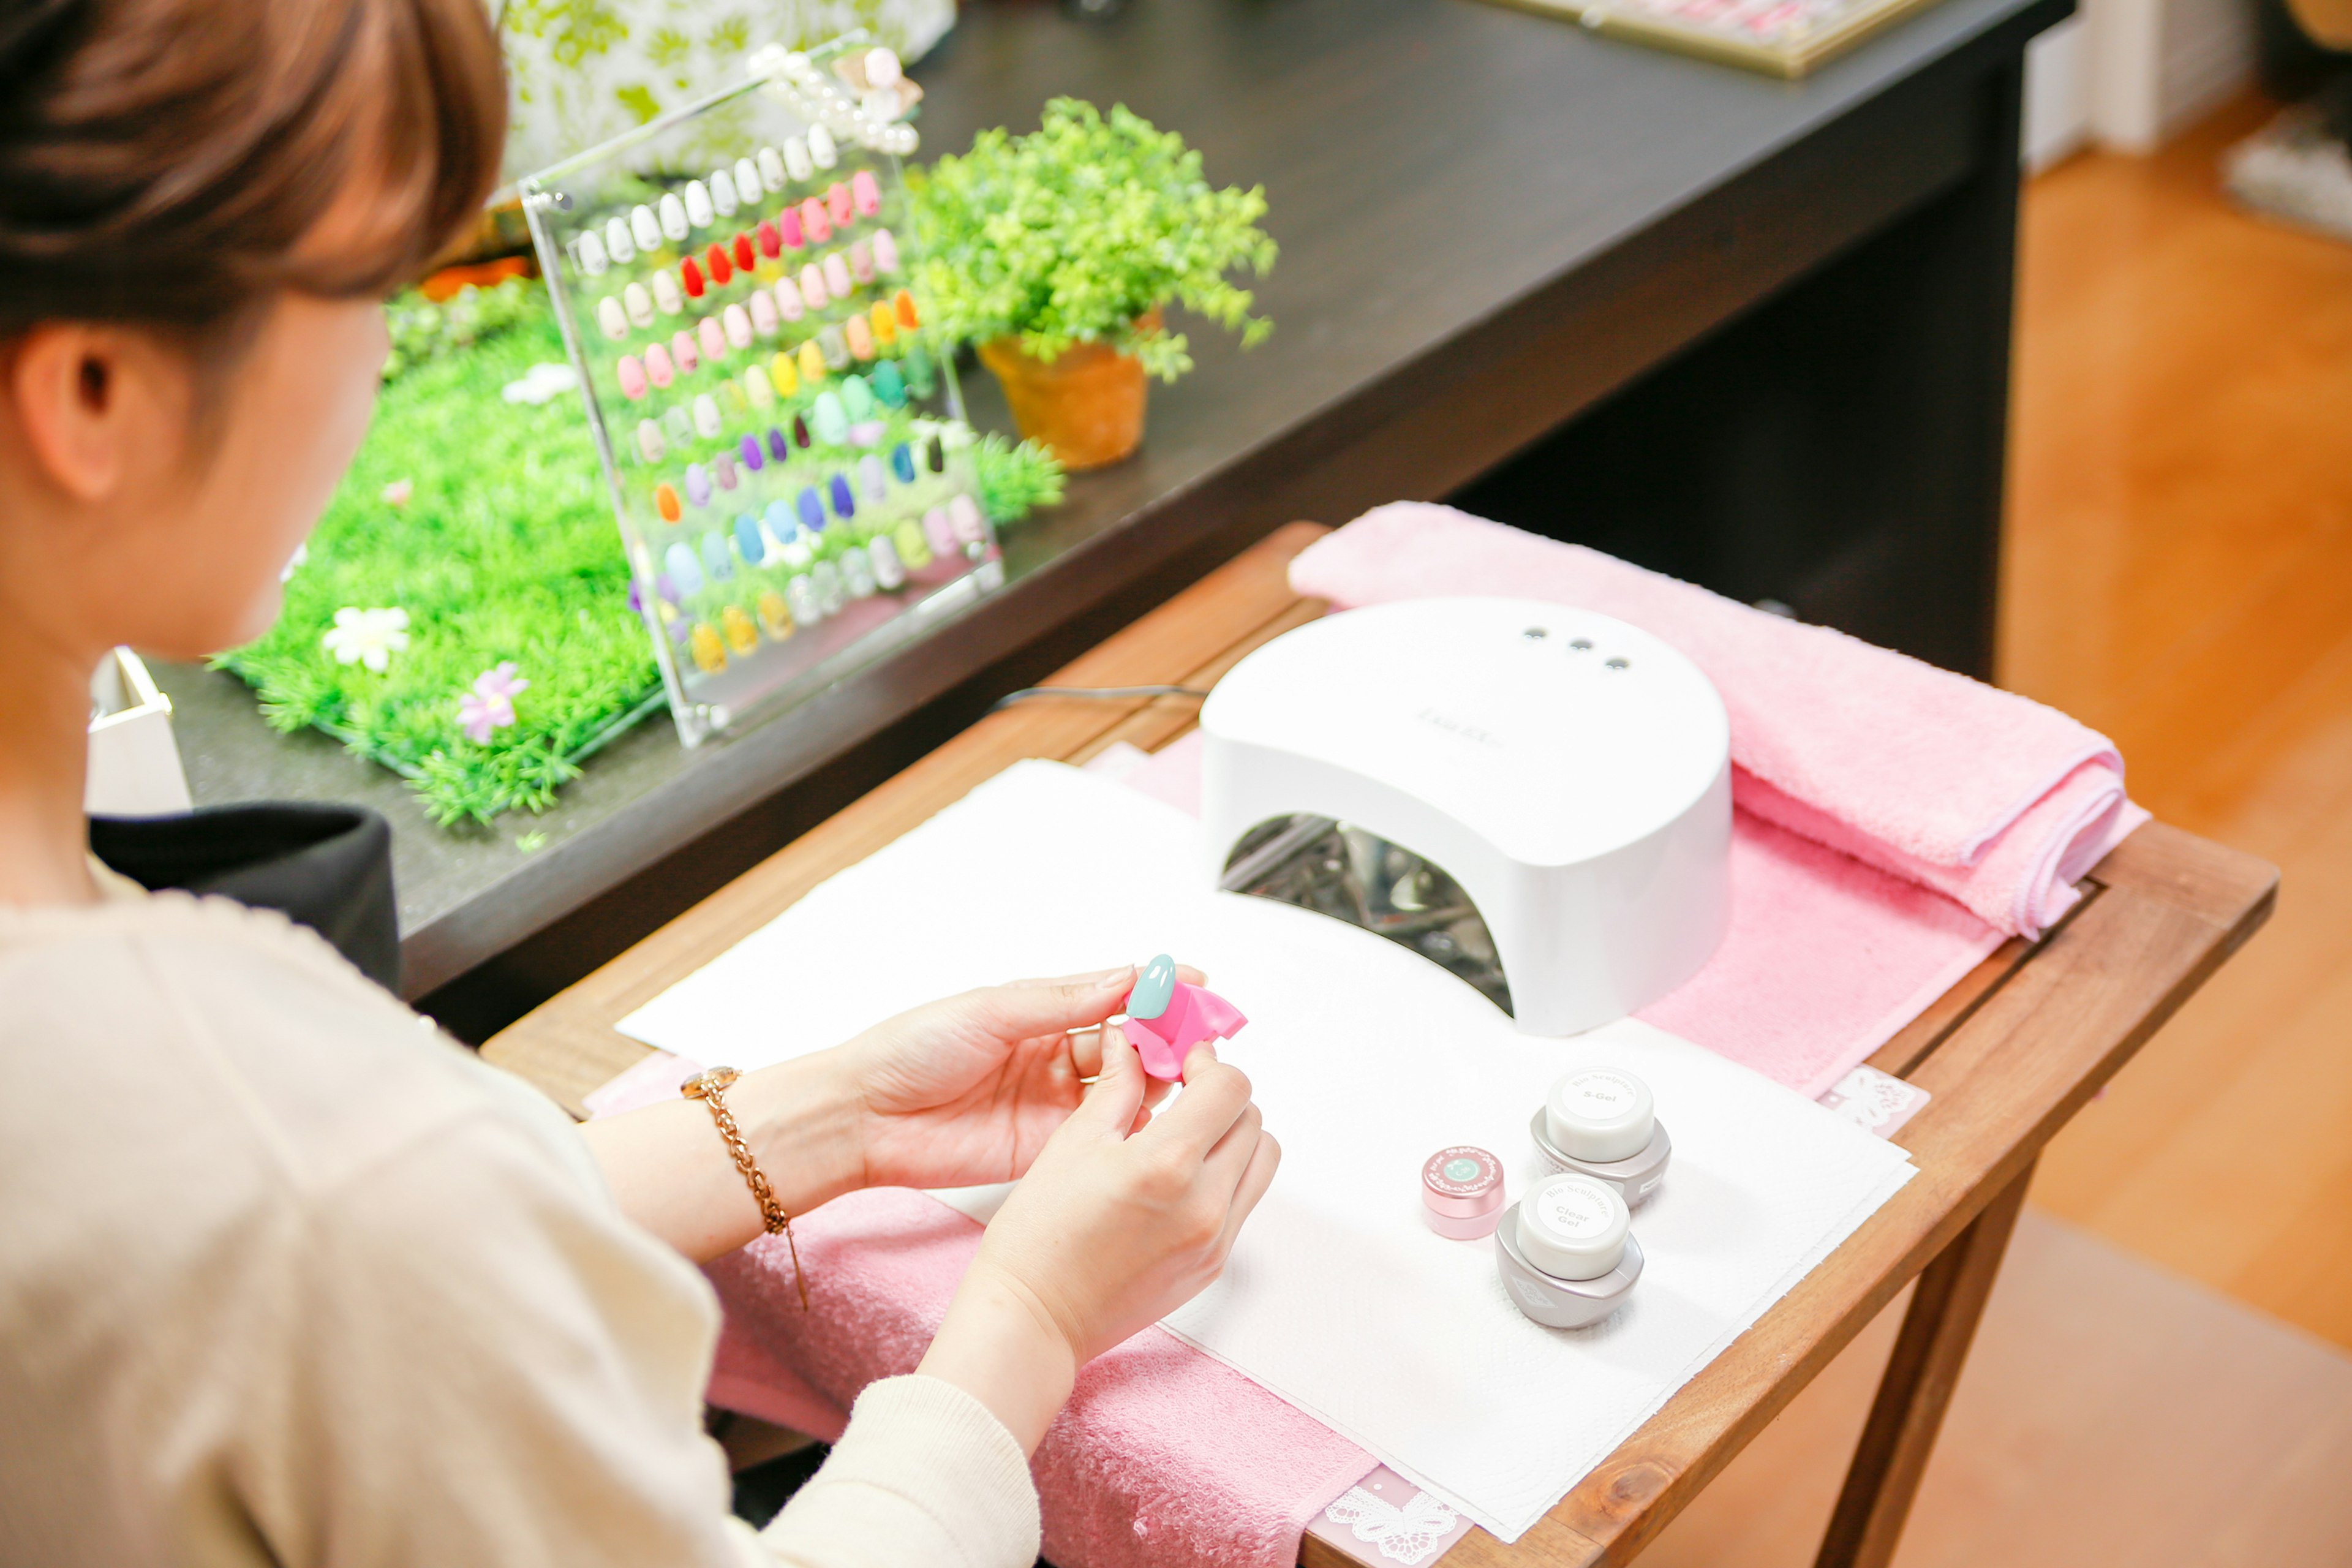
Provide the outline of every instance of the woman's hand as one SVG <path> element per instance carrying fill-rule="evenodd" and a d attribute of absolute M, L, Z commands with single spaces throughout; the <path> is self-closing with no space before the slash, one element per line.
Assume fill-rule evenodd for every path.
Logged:
<path fill-rule="evenodd" d="M 1139 1059 L 1115 1027 L 1103 1030 L 1101 1081 L 1049 1139 L 991 1225 L 920 1370 L 964 1387 L 992 1409 L 1026 1448 L 1033 1449 L 1072 1388 L 1079 1367 L 1192 1297 L 1220 1273 L 1239 1227 L 1271 1184 L 1280 1148 L 1263 1130 L 1246 1077 L 1200 1046 L 1186 1061 L 1185 1091 L 1167 1112 L 1144 1126 L 1147 1081 Z"/>
<path fill-rule="evenodd" d="M 1001 1182 L 1019 1176 L 1081 1099 L 1084 1084 L 1101 1068 L 1101 1023 L 1123 1007 L 1136 973 L 1129 967 L 1078 978 L 984 988 L 913 1009 L 838 1047 L 746 1074 L 727 1093 L 727 1102 L 779 1201 L 796 1215 L 859 1187 L 891 1184 L 933 1187 Z M 582 1131 L 625 1214 L 698 1263 L 731 1251 L 762 1233 L 761 1214 L 701 1103 L 679 1100 L 589 1122 Z M 1135 1106 L 1131 1126 L 1140 1128 L 1171 1086 L 1155 1083 Z M 1198 971 L 1179 974 L 1199 984 Z"/>
<path fill-rule="evenodd" d="M 1083 1097 L 1084 1083 L 1102 1069 L 1102 1024 L 1123 1008 L 1137 972 L 1129 966 L 1088 975 L 982 988 L 919 1007 L 870 1028 L 833 1053 L 857 1110 L 863 1185 L 955 1186 L 1010 1181 L 1021 1176 Z M 1136 1106 L 1134 1126 L 1140 1127 L 1171 1086 L 1155 1083 Z M 1179 978 L 1202 984 L 1200 972 L 1183 968 Z"/>

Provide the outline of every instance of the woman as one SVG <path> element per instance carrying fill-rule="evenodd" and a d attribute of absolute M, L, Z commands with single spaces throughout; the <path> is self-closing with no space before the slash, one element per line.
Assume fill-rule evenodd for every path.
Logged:
<path fill-rule="evenodd" d="M 723 1460 L 698 1426 L 716 1307 L 694 1265 L 760 1235 L 764 1215 L 704 1103 L 685 1100 L 583 1129 L 428 1027 L 298 927 L 222 902 L 138 894 L 92 866 L 79 809 L 89 671 L 118 642 L 185 659 L 259 634 L 275 614 L 277 578 L 361 437 L 386 346 L 376 299 L 420 268 L 478 207 L 496 167 L 503 112 L 497 58 L 478 0 L 0 0 L 0 1559 L 47 1563 L 1026 1564 L 1039 1538 L 1026 1461 L 1087 1359 L 1151 1321 L 1212 1279 L 1278 1160 L 1239 1073 L 1195 1052 L 1182 1097 L 1155 1121 L 1135 1054 L 1110 1026 L 1130 972 L 978 992 L 908 1014 L 831 1051 L 747 1076 L 723 1091 L 752 1163 L 792 1213 L 862 1184 L 957 1185 L 1020 1175 L 917 1373 L 869 1387 L 824 1470 L 761 1537 L 730 1520 Z"/>

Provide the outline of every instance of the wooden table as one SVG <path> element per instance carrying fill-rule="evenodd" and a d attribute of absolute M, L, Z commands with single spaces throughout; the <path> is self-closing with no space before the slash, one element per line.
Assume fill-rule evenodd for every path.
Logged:
<path fill-rule="evenodd" d="M 1918 1283 L 1821 1553 L 1823 1565 L 1888 1563 L 2042 1146 L 2269 915 L 2277 875 L 2266 863 L 2152 823 L 2100 862 L 2070 918 L 2035 945 L 2011 941 L 1873 1058 L 1873 1065 L 1931 1090 L 1933 1101 L 1897 1135 L 1921 1173 L 1512 1547 L 1475 1531 L 1445 1554 L 1447 1568 L 1493 1563 L 1554 1568 L 1630 1560 L 1908 1282 Z M 765 924 L 823 879 L 873 853 L 1017 760 L 1037 756 L 1082 763 L 1119 740 L 1151 751 L 1192 727 L 1191 702 L 1113 703 L 1040 700 L 988 717 L 493 1038 L 483 1052 L 578 1110 L 582 1096 L 644 1056 L 647 1048 L 615 1033 L 614 1022 Z M 1055 685 L 1210 684 L 1255 646 L 1322 612 L 1288 590 L 1286 563 L 1322 530 L 1303 522 L 1283 529 L 1059 672 Z M 1310 1536 L 1301 1559 L 1312 1566 L 1358 1561 Z"/>

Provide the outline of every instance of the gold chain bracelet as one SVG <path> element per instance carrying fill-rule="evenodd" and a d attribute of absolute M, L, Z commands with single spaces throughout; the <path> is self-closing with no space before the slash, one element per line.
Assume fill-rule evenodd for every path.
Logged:
<path fill-rule="evenodd" d="M 769 1181 L 758 1166 L 736 1121 L 722 1099 L 722 1091 L 735 1083 L 741 1074 L 731 1067 L 713 1068 L 686 1081 L 679 1089 L 683 1097 L 705 1101 L 735 1163 L 759 1205 L 767 1235 L 782 1233 L 787 1239 L 802 1310 L 808 1310 L 808 1295 L 791 1226 L 791 1215 L 777 1198 Z"/>

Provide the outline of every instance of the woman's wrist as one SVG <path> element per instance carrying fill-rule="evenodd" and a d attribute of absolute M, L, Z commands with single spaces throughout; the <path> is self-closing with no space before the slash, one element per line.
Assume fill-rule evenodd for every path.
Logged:
<path fill-rule="evenodd" d="M 624 1214 L 695 1261 L 709 1261 L 765 1234 L 765 1217 L 705 1102 L 682 1099 L 586 1123 L 581 1130 Z M 863 1125 L 858 1099 L 835 1051 L 826 1051 L 742 1075 L 722 1096 L 761 1171 L 787 1214 L 800 1215 L 864 1184 Z"/>
<path fill-rule="evenodd" d="M 837 1047 L 746 1074 L 726 1093 L 754 1156 L 787 1211 L 797 1215 L 866 1184 L 862 1104 Z"/>
<path fill-rule="evenodd" d="M 967 1272 L 918 1372 L 961 1387 L 992 1413 L 1026 1453 L 1033 1453 L 1072 1392 L 1080 1362 L 1067 1338 L 1031 1292 L 982 1262 Z"/>

